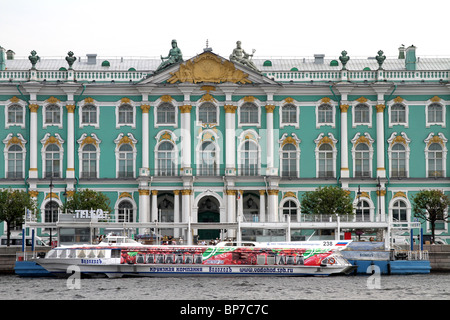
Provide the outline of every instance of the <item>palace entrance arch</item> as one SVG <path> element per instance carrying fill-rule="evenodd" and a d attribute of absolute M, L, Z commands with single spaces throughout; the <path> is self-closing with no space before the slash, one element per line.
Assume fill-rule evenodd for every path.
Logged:
<path fill-rule="evenodd" d="M 198 223 L 220 223 L 220 206 L 219 201 L 215 197 L 211 196 L 205 196 L 199 200 L 198 205 Z M 208 240 L 213 239 L 220 238 L 220 229 L 198 229 L 198 240 Z"/>

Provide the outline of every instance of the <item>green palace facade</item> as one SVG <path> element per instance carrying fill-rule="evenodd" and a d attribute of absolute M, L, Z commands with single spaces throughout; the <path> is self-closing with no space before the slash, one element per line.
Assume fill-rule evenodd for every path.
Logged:
<path fill-rule="evenodd" d="M 110 222 L 129 223 L 140 233 L 156 226 L 162 234 L 190 239 L 192 234 L 204 239 L 226 237 L 256 240 L 288 234 L 294 239 L 311 236 L 310 218 L 302 214 L 300 202 L 303 193 L 321 186 L 339 186 L 347 190 L 354 201 L 356 213 L 330 232 L 363 230 L 377 237 L 385 237 L 377 229 L 389 230 L 390 222 L 416 222 L 412 208 L 412 195 L 423 189 L 440 189 L 450 194 L 449 161 L 447 157 L 450 119 L 450 58 L 433 58 L 419 57 L 414 46 L 400 48 L 398 57 L 386 58 L 381 51 L 369 58 L 353 59 L 344 51 L 332 59 L 319 54 L 309 58 L 257 59 L 245 53 L 239 44 L 224 57 L 207 47 L 195 57 L 184 57 L 174 40 L 169 55 L 163 59 L 102 59 L 93 54 L 78 57 L 71 52 L 63 59 L 39 57 L 34 50 L 28 58 L 17 59 L 12 50 L 0 49 L 0 134 L 3 144 L 3 156 L 0 161 L 0 187 L 26 190 L 35 198 L 41 211 L 40 222 L 49 224 L 58 222 L 57 208 L 77 190 L 87 188 L 103 192 L 111 201 Z M 449 242 L 448 222 L 437 223 L 436 238 Z M 430 225 L 420 220 L 424 235 L 430 233 Z M 0 223 L 0 235 L 6 231 L 5 223 Z M 48 229 L 39 229 L 40 236 L 48 233 Z"/>

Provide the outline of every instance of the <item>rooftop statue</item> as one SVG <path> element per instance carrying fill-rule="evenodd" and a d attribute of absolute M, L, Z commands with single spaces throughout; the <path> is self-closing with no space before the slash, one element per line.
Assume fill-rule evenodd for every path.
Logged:
<path fill-rule="evenodd" d="M 182 54 L 181 50 L 177 47 L 177 42 L 176 40 L 172 40 L 172 48 L 169 52 L 169 54 L 166 58 L 161 56 L 162 63 L 159 66 L 156 71 L 159 71 L 179 62 L 183 62 Z"/>
<path fill-rule="evenodd" d="M 237 47 L 235 48 L 230 56 L 230 60 L 234 62 L 237 62 L 244 65 L 249 67 L 254 70 L 259 71 L 256 66 L 250 58 L 251 57 L 253 57 L 253 53 L 257 50 L 253 49 L 252 54 L 249 54 L 244 51 L 241 47 L 241 41 L 236 41 Z"/>
<path fill-rule="evenodd" d="M 67 58 L 65 58 L 69 65 L 69 70 L 72 70 L 72 66 L 75 61 L 76 61 L 76 57 L 75 57 L 73 52 L 71 51 L 69 51 L 68 54 L 69 55 L 65 57 Z"/>
<path fill-rule="evenodd" d="M 31 71 L 32 70 L 36 70 L 35 65 L 36 65 L 39 60 L 40 62 L 40 58 L 41 57 L 37 56 L 37 54 L 35 50 L 33 50 L 32 49 L 31 54 L 28 58 L 30 61 L 32 65 Z"/>

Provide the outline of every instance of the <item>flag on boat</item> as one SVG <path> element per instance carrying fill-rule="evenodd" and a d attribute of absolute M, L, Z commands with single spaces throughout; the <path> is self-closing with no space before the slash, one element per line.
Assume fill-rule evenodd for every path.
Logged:
<path fill-rule="evenodd" d="M 348 242 L 338 242 L 334 245 L 339 246 L 344 246 L 348 244 Z"/>

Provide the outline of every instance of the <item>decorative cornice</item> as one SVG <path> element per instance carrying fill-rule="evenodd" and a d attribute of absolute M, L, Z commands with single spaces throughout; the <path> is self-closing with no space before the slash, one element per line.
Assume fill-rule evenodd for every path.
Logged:
<path fill-rule="evenodd" d="M 399 191 L 395 193 L 393 197 L 394 198 L 400 197 L 405 198 L 407 198 L 406 194 L 404 192 L 400 191 Z"/>
<path fill-rule="evenodd" d="M 128 192 L 123 192 L 119 195 L 119 199 L 124 198 L 131 198 L 132 200 L 132 195 Z"/>
<path fill-rule="evenodd" d="M 284 192 L 283 199 L 288 197 L 297 198 L 297 195 L 293 192 L 289 191 L 285 193 Z"/>

